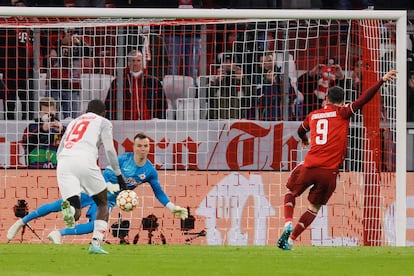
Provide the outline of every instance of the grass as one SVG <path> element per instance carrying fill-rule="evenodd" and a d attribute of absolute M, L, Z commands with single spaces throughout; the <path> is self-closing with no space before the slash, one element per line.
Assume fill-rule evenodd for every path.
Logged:
<path fill-rule="evenodd" d="M 109 251 L 110 255 L 91 255 L 87 253 L 88 245 L 57 245 L 35 244 L 0 244 L 0 275 L 16 276 L 27 275 L 33 276 L 66 275 L 75 276 L 92 275 L 108 276 L 149 275 L 190 275 L 194 276 L 203 275 L 311 275 L 315 276 L 324 275 L 412 275 L 414 268 L 414 247 L 296 247 L 291 251 L 283 251 L 273 246 L 248 246 L 244 247 L 236 246 L 159 245 L 105 245 L 104 248 Z"/>

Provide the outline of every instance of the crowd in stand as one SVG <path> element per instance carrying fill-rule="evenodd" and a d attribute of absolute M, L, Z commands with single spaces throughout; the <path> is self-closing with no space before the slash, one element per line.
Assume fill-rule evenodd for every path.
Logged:
<path fill-rule="evenodd" d="M 209 63 L 217 67 L 208 71 L 207 81 L 200 83 L 201 37 L 201 24 L 174 24 L 161 26 L 128 26 L 123 34 L 125 50 L 119 53 L 118 32 L 111 36 L 106 33 L 96 35 L 106 40 L 98 43 L 94 34 L 88 36 L 85 28 L 80 31 L 72 27 L 42 30 L 38 34 L 28 27 L 12 28 L 0 28 L 0 100 L 4 104 L 5 120 L 32 120 L 25 129 L 22 141 L 27 155 L 29 168 L 53 168 L 56 164 L 53 153 L 66 127 L 58 119 L 75 118 L 82 112 L 80 97 L 82 91 L 81 74 L 99 74 L 112 77 L 104 99 L 108 112 L 107 117 L 112 120 L 132 120 L 169 119 L 167 113 L 168 105 L 166 92 L 163 88 L 163 80 L 166 75 L 183 75 L 193 78 L 192 85 L 198 89 L 198 98 L 205 97 L 206 113 L 201 119 L 215 120 L 230 119 L 246 119 L 268 121 L 291 120 L 302 120 L 306 114 L 322 106 L 328 87 L 339 84 L 349 88 L 357 95 L 361 90 L 364 64 L 358 57 L 352 66 L 350 78 L 345 81 L 345 73 L 335 57 L 329 57 L 325 60 L 318 60 L 313 68 L 298 76 L 293 58 L 276 52 L 276 32 L 266 31 L 269 26 L 260 23 L 226 24 L 217 25 L 212 52 L 217 54 Z M 245 1 L 201 1 L 179 0 L 168 6 L 162 1 L 107 1 L 103 0 L 89 1 L 37 1 L 13 0 L 0 1 L 0 5 L 52 7 L 108 7 L 125 8 L 129 7 L 198 8 L 283 8 L 279 1 L 255 1 L 258 6 L 252 7 Z M 407 105 L 414 106 L 414 60 L 411 47 L 408 51 Z M 48 93 L 37 101 L 29 91 L 34 87 L 33 80 L 39 78 L 39 74 L 44 74 L 48 80 Z M 363 1 L 357 6 L 346 6 L 346 1 L 338 1 L 337 6 L 332 6 L 332 1 L 321 1 L 321 8 L 366 8 L 373 3 L 369 1 Z M 407 115 L 408 121 L 414 121 L 414 109 L 409 108 Z M 21 113 L 15 112 L 18 98 L 21 103 Z M 37 52 L 33 42 L 36 36 L 39 40 Z M 120 66 L 118 58 L 125 55 L 125 62 Z M 268 2 L 276 3 L 275 6 L 266 6 Z M 93 32 L 100 32 L 98 27 Z"/>
<path fill-rule="evenodd" d="M 120 56 L 114 42 L 99 45 L 84 33 L 69 27 L 50 31 L 46 34 L 40 33 L 40 53 L 36 53 L 41 59 L 34 59 L 34 48 L 33 41 L 36 34 L 28 28 L 10 28 L 0 29 L 0 42 L 0 69 L 2 76 L 0 83 L 0 93 L 3 100 L 6 120 L 36 118 L 34 93 L 27 93 L 34 86 L 29 80 L 36 79 L 35 71 L 46 74 L 49 81 L 48 95 L 56 101 L 61 119 L 74 118 L 82 111 L 80 102 L 81 84 L 81 75 L 87 73 L 96 73 L 114 76 L 111 87 L 108 91 L 106 101 L 110 119 L 139 120 L 157 118 L 167 118 L 166 111 L 168 107 L 162 85 L 162 81 L 165 75 L 177 75 L 182 74 L 193 78 L 195 88 L 201 85 L 196 81 L 200 74 L 199 70 L 201 45 L 201 35 L 200 24 L 166 25 L 159 30 L 148 27 L 128 26 L 124 53 L 127 57 L 124 70 L 120 71 L 115 56 Z M 333 58 L 318 62 L 315 67 L 302 75 L 300 81 L 295 80 L 298 75 L 286 74 L 279 61 L 287 57 L 277 57 L 274 52 L 275 32 L 260 31 L 268 26 L 242 24 L 220 25 L 222 37 L 216 36 L 217 42 L 214 51 L 220 54 L 210 63 L 217 64 L 217 71 L 211 71 L 207 84 L 206 103 L 208 110 L 204 119 L 218 119 L 301 120 L 306 114 L 322 105 L 328 87 L 344 80 L 344 73 L 338 62 Z M 124 7 L 205 8 L 281 8 L 280 3 L 267 6 L 259 0 L 256 7 L 251 7 L 243 1 L 195 1 L 188 0 L 170 1 L 170 5 L 163 4 L 166 1 L 45 1 L 14 0 L 0 2 L 3 5 L 26 6 L 85 7 Z M 362 1 L 356 6 L 346 6 L 345 1 L 338 1 L 336 8 L 364 8 L 373 4 L 369 1 Z M 356 91 L 361 76 L 354 76 L 352 80 L 352 88 Z M 19 118 L 15 112 L 17 99 L 21 102 L 21 114 Z M 332 2 L 321 1 L 321 8 L 332 8 Z M 359 66 L 355 66 L 355 75 Z"/>

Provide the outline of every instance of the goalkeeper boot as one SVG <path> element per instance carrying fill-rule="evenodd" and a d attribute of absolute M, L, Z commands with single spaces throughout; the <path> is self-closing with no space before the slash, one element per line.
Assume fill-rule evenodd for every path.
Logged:
<path fill-rule="evenodd" d="M 289 222 L 285 224 L 283 232 L 277 243 L 277 246 L 282 249 L 285 250 L 290 250 L 288 243 L 289 237 L 293 230 L 292 226 L 292 222 Z"/>
<path fill-rule="evenodd" d="M 74 209 L 75 208 L 70 205 L 69 201 L 65 200 L 64 200 L 61 205 L 62 214 L 64 223 L 65 223 L 66 227 L 70 228 L 74 228 L 75 226 Z"/>
<path fill-rule="evenodd" d="M 59 231 L 55 230 L 51 232 L 50 232 L 48 236 L 48 239 L 55 244 L 61 244 L 62 242 L 62 237 Z"/>
<path fill-rule="evenodd" d="M 88 253 L 91 254 L 110 254 L 106 251 L 99 245 L 98 246 L 94 245 L 91 244 L 89 247 Z"/>
<path fill-rule="evenodd" d="M 9 229 L 7 233 L 7 238 L 9 241 L 13 239 L 21 228 L 25 225 L 20 217 Z"/>

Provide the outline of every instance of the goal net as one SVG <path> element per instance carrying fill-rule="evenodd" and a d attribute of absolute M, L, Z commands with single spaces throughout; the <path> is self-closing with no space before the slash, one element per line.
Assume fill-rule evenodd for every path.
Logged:
<path fill-rule="evenodd" d="M 400 70 L 399 80 L 384 85 L 379 92 L 352 120 L 348 138 L 347 157 L 342 166 L 337 188 L 330 202 L 322 208 L 313 224 L 300 237 L 297 245 L 404 245 L 414 238 L 413 232 L 406 228 L 406 195 L 414 194 L 406 185 L 405 104 L 405 41 L 405 12 L 349 11 L 286 11 L 180 10 L 65 9 L 5 8 L 5 17 L 0 18 L 0 129 L 0 187 L 1 231 L 6 232 L 16 219 L 12 209 L 18 200 L 26 200 L 31 211 L 45 203 L 59 199 L 55 171 L 59 129 L 43 129 L 44 124 L 59 120 L 64 125 L 83 112 L 91 99 L 100 99 L 106 103 L 108 117 L 114 125 L 114 142 L 119 155 L 132 150 L 134 134 L 144 131 L 151 139 L 150 159 L 158 170 L 160 184 L 173 203 L 190 208 L 192 219 L 181 222 L 157 201 L 149 184 L 138 185 L 139 207 L 131 213 L 122 212 L 116 207 L 111 212 L 109 225 L 115 225 L 106 238 L 116 244 L 120 232 L 138 243 L 190 243 L 210 245 L 274 245 L 283 228 L 283 197 L 289 172 L 303 160 L 306 150 L 301 147 L 296 131 L 301 121 L 309 112 L 323 106 L 327 89 L 335 84 L 344 88 L 347 103 L 354 100 L 390 69 Z M 27 242 L 46 240 L 49 232 L 64 227 L 58 212 L 29 222 L 39 236 L 27 231 L 21 239 Z M 305 194 L 297 201 L 294 222 L 308 206 Z M 89 243 L 90 235 L 69 236 L 64 236 L 64 242 Z M 41 102 L 56 102 L 56 112 L 44 111 Z M 129 231 L 119 232 L 123 220 L 130 220 Z M 98 163 L 103 170 L 108 163 L 101 151 Z M 147 227 L 153 214 L 157 218 L 156 227 Z M 84 216 L 79 223 L 86 223 Z M 0 241 L 7 241 L 2 234 Z"/>

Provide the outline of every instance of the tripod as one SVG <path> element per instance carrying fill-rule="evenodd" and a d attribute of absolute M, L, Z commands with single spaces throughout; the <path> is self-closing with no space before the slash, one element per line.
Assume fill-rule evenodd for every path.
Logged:
<path fill-rule="evenodd" d="M 29 212 L 29 210 L 27 202 L 24 200 L 18 200 L 16 205 L 13 207 L 15 216 L 19 218 L 22 218 L 26 216 Z M 32 227 L 27 223 L 22 226 L 20 242 L 21 243 L 23 242 L 24 232 L 25 234 L 26 227 L 30 229 L 35 236 L 41 241 L 43 242 L 42 238 L 38 235 Z"/>
<path fill-rule="evenodd" d="M 201 232 L 191 233 L 186 231 L 185 230 L 184 235 L 192 235 L 192 237 L 188 238 L 185 240 L 185 244 L 189 245 L 190 243 L 191 245 L 191 241 L 199 237 L 203 237 L 207 235 L 207 232 L 204 230 L 199 231 Z"/>
<path fill-rule="evenodd" d="M 27 223 L 28 224 L 24 224 L 21 231 L 21 236 L 20 243 L 24 242 L 23 241 L 24 234 L 26 229 L 26 227 L 30 229 L 35 236 L 41 241 L 43 242 L 42 238 L 38 235 L 32 227 Z"/>

